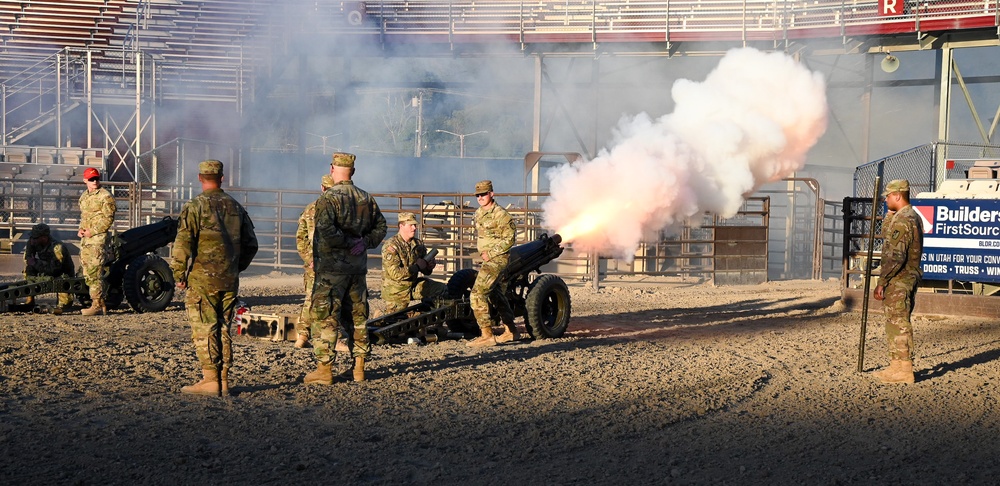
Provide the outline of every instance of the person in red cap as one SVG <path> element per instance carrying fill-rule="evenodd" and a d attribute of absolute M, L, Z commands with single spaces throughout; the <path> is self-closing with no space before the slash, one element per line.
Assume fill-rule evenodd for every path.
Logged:
<path fill-rule="evenodd" d="M 82 194 L 79 200 L 81 215 L 78 233 L 80 240 L 80 262 L 91 299 L 91 307 L 81 310 L 82 315 L 106 314 L 105 299 L 107 287 L 102 275 L 102 269 L 108 263 L 111 253 L 108 246 L 111 242 L 110 232 L 113 228 L 116 205 L 115 199 L 107 189 L 101 187 L 100 180 L 101 175 L 97 168 L 89 167 L 84 171 L 83 177 L 86 183 L 87 191 Z"/>

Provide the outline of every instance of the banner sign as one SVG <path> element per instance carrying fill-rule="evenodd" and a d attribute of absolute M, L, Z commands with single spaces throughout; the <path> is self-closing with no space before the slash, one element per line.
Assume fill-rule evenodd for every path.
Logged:
<path fill-rule="evenodd" d="M 911 199 L 911 205 L 922 220 L 924 237 L 921 264 L 924 280 L 956 280 L 968 282 L 1000 282 L 1000 199 Z"/>

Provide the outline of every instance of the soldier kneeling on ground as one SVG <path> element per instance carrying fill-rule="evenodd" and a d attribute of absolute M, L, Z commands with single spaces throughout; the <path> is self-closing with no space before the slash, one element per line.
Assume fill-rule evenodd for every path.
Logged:
<path fill-rule="evenodd" d="M 32 227 L 24 256 L 25 265 L 24 276 L 28 282 L 39 282 L 49 280 L 53 278 L 71 278 L 74 274 L 74 264 L 64 244 L 51 236 L 50 227 L 42 222 Z M 73 296 L 68 293 L 58 293 L 58 306 L 53 313 L 60 313 L 68 308 L 72 304 Z M 34 305 L 34 297 L 29 295 L 26 299 L 26 304 Z"/>

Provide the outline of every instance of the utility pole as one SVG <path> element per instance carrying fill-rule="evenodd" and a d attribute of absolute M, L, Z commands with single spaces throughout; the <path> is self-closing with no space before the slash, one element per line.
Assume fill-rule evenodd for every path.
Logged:
<path fill-rule="evenodd" d="M 418 90 L 417 96 L 413 97 L 411 102 L 413 107 L 417 108 L 416 132 L 415 137 L 415 147 L 414 156 L 420 159 L 422 152 L 422 114 L 423 98 L 424 90 Z"/>

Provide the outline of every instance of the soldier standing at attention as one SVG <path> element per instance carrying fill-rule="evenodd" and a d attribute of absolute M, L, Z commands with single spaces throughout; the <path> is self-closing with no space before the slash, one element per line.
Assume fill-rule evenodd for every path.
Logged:
<path fill-rule="evenodd" d="M 300 317 L 296 325 L 297 339 L 294 345 L 297 348 L 309 347 L 310 328 L 309 319 L 309 307 L 315 276 L 315 272 L 313 268 L 313 251 L 312 244 L 315 225 L 315 210 L 316 200 L 306 206 L 299 218 L 296 236 L 297 251 L 304 263 L 304 289 L 305 295 L 303 308 L 300 313 Z M 321 188 L 324 192 L 334 184 L 332 176 L 326 173 L 321 180 Z"/>
<path fill-rule="evenodd" d="M 481 337 L 467 343 L 473 347 L 485 347 L 520 339 L 513 322 L 513 311 L 505 296 L 506 289 L 496 281 L 509 261 L 509 252 L 515 241 L 516 228 L 511 215 L 494 201 L 492 181 L 485 180 L 477 183 L 475 187 L 475 195 L 480 206 L 475 213 L 474 219 L 477 235 L 477 248 L 483 261 L 470 294 L 470 304 L 481 331 Z M 494 323 L 490 315 L 489 306 L 491 301 L 497 308 L 506 328 L 503 334 L 495 337 L 492 328 Z"/>
<path fill-rule="evenodd" d="M 398 233 L 387 241 L 382 248 L 382 260 L 383 274 L 381 295 L 387 305 L 386 314 L 397 312 L 408 306 L 410 301 L 439 297 L 447 293 L 447 286 L 443 283 L 435 281 L 419 275 L 430 275 L 436 265 L 435 259 L 426 260 L 427 249 L 421 240 L 416 237 L 418 223 L 413 212 L 400 212 L 398 218 Z"/>
<path fill-rule="evenodd" d="M 220 188 L 223 178 L 223 163 L 217 160 L 206 160 L 199 164 L 199 180 L 204 191 L 183 206 L 179 217 L 177 235 L 174 241 L 171 268 L 178 289 L 186 290 L 185 305 L 197 356 L 203 372 L 203 378 L 199 383 L 181 388 L 182 393 L 216 396 L 229 394 L 229 372 L 233 359 L 230 329 L 237 300 L 239 285 L 239 273 L 247 268 L 259 249 L 251 220 L 243 207 Z"/>
<path fill-rule="evenodd" d="M 65 246 L 58 240 L 52 238 L 49 226 L 40 222 L 32 227 L 24 256 L 25 264 L 24 275 L 27 282 L 36 282 L 58 278 L 68 278 L 74 276 L 74 264 Z M 67 293 L 58 293 L 58 306 L 54 313 L 60 313 L 72 304 L 73 295 Z M 28 296 L 25 304 L 34 305 L 34 296 Z"/>
<path fill-rule="evenodd" d="M 332 367 L 336 342 L 347 315 L 353 318 L 353 339 L 351 349 L 354 359 L 353 377 L 355 381 L 364 381 L 365 359 L 371 354 L 366 323 L 369 313 L 366 278 L 367 268 L 367 250 L 378 246 L 387 233 L 386 221 L 374 197 L 353 184 L 355 154 L 333 153 L 331 168 L 334 185 L 322 194 L 316 203 L 315 226 L 313 242 L 313 254 L 315 277 L 310 308 L 314 351 L 317 361 L 317 369 L 305 375 L 304 384 L 333 384 Z"/>
<path fill-rule="evenodd" d="M 891 366 L 874 374 L 882 383 L 915 383 L 912 365 L 913 353 L 913 333 L 910 317 L 913 310 L 916 288 L 922 276 L 920 265 L 923 232 L 920 219 L 909 203 L 909 182 L 902 178 L 888 183 L 883 193 L 888 210 L 895 213 L 883 222 L 883 243 L 879 283 L 874 292 L 876 300 L 882 300 L 886 321 L 885 325 Z"/>
<path fill-rule="evenodd" d="M 101 174 L 96 168 L 88 167 L 84 172 L 83 178 L 86 182 L 87 191 L 82 194 L 79 200 L 81 214 L 80 223 L 77 235 L 80 239 L 80 262 L 92 302 L 91 307 L 81 310 L 81 314 L 87 316 L 106 313 L 105 298 L 107 290 L 103 269 L 111 257 L 109 233 L 113 226 L 116 209 L 115 199 L 108 190 L 101 187 L 100 180 Z"/>

